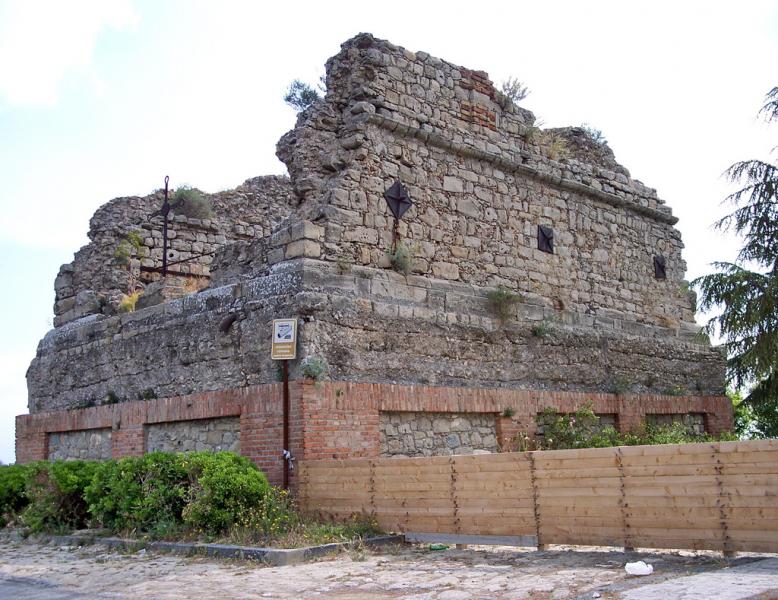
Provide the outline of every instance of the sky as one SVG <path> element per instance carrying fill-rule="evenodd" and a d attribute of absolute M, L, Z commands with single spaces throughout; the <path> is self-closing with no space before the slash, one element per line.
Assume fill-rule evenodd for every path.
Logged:
<path fill-rule="evenodd" d="M 734 189 L 721 175 L 733 161 L 754 158 L 770 159 L 777 131 L 755 118 L 766 92 L 778 83 L 778 1 L 652 1 L 434 2 L 290 2 L 166 0 L 0 0 L 0 276 L 5 292 L 0 295 L 0 462 L 14 461 L 14 415 L 27 413 L 25 373 L 41 337 L 51 328 L 54 276 L 86 241 L 89 218 L 98 207 L 113 197 L 151 193 L 169 174 L 173 188 L 185 182 L 210 192 L 232 188 L 252 176 L 286 173 L 275 155 L 276 140 L 294 125 L 295 113 L 281 101 L 286 88 L 295 77 L 315 84 L 342 42 L 365 31 L 414 51 L 421 50 L 462 66 L 487 71 L 497 84 L 514 75 L 532 90 L 523 103 L 548 127 L 588 124 L 603 131 L 619 162 L 666 200 L 680 220 L 689 279 L 710 271 L 710 262 L 735 258 L 738 240 L 713 230 L 710 225 L 727 211 L 720 201 Z"/>

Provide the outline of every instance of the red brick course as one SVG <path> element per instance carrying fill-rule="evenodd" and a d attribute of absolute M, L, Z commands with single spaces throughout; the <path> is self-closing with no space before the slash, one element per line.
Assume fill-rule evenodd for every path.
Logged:
<path fill-rule="evenodd" d="M 492 413 L 496 416 L 496 435 L 504 449 L 518 432 L 535 433 L 535 415 L 550 406 L 561 412 L 573 412 L 588 402 L 596 413 L 617 414 L 619 430 L 626 431 L 639 426 L 647 414 L 702 413 L 706 414 L 706 429 L 713 434 L 732 428 L 733 421 L 731 403 L 726 397 L 699 396 L 618 395 L 597 393 L 475 388 L 455 388 L 364 383 L 295 381 L 290 383 L 290 447 L 297 459 L 376 457 L 380 455 L 379 420 L 381 411 Z M 167 398 L 107 405 L 89 408 L 16 417 L 16 449 L 18 462 L 47 459 L 48 455 L 48 433 L 112 427 L 112 453 L 114 457 L 141 455 L 145 450 L 145 426 L 152 423 L 240 416 L 241 453 L 255 462 L 275 485 L 281 482 L 283 470 L 282 451 L 282 384 L 270 384 Z M 499 416 L 509 407 L 516 413 L 510 418 Z M 289 481 L 295 485 L 293 472 Z"/>

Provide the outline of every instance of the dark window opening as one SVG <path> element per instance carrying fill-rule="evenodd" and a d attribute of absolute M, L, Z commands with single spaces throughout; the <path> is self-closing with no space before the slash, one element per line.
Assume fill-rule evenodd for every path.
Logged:
<path fill-rule="evenodd" d="M 552 254 L 554 253 L 554 233 L 552 228 L 547 226 L 539 225 L 538 228 L 538 250 Z"/>
<path fill-rule="evenodd" d="M 655 278 L 663 280 L 667 278 L 666 271 L 666 258 L 663 256 L 654 256 L 653 260 L 654 264 Z"/>

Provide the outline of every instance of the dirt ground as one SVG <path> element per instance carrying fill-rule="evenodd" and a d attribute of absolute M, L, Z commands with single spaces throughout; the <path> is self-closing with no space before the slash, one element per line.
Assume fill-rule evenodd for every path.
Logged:
<path fill-rule="evenodd" d="M 146 552 L 120 553 L 96 546 L 74 547 L 5 539 L 0 541 L 0 597 L 29 598 L 114 598 L 118 599 L 245 598 L 296 599 L 303 598 L 436 600 L 606 598 L 735 598 L 778 598 L 778 557 L 741 556 L 729 562 L 712 553 L 677 552 L 659 553 L 625 553 L 611 549 L 554 547 L 546 551 L 500 547 L 476 547 L 431 551 L 427 545 L 389 547 L 377 551 L 353 550 L 313 562 L 287 567 L 270 567 L 248 562 L 172 556 Z M 707 583 L 713 575 L 733 575 L 755 567 L 762 575 L 745 574 L 748 585 L 737 584 L 735 595 L 716 595 L 727 586 L 717 582 L 706 592 Z M 639 578 L 626 575 L 623 564 L 640 559 L 653 565 L 655 574 Z"/>

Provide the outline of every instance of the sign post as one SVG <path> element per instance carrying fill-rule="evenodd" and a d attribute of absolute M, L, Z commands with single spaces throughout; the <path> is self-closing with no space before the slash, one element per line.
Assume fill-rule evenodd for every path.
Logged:
<path fill-rule="evenodd" d="M 289 472 L 293 465 L 293 457 L 289 448 L 289 414 L 290 410 L 288 361 L 296 358 L 297 324 L 297 319 L 274 319 L 272 325 L 271 360 L 281 360 L 283 380 L 283 441 L 282 458 L 284 462 L 283 475 L 283 489 L 289 489 Z"/>

